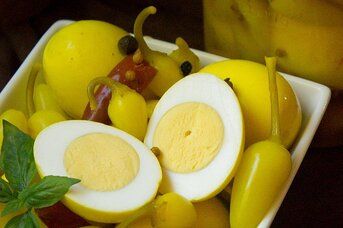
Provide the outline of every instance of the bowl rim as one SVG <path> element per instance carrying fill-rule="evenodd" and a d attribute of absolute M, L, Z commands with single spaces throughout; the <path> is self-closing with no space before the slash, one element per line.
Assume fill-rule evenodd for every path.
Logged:
<path fill-rule="evenodd" d="M 280 72 L 291 85 L 295 84 L 315 90 L 319 99 L 316 100 L 316 106 L 310 116 L 305 126 L 302 126 L 301 135 L 294 144 L 291 150 L 292 152 L 292 170 L 290 175 L 282 190 L 265 216 L 258 227 L 269 227 L 271 224 L 298 170 L 305 155 L 324 114 L 329 102 L 331 95 L 331 91 L 327 86 L 305 79 L 288 74 Z M 73 22 L 72 20 L 59 20 L 50 26 L 50 27 L 43 35 L 34 47 L 15 73 L 2 90 L 0 94 L 0 109 L 4 107 L 5 102 L 10 95 L 12 90 L 20 84 L 20 79 L 26 76 L 26 72 L 41 54 L 47 40 L 57 31 L 61 28 Z M 155 39 L 151 37 L 145 37 L 147 44 L 161 48 L 164 50 L 170 51 L 176 48 L 176 45 L 168 42 Z M 228 59 L 228 58 L 223 57 L 195 49 L 192 49 L 199 57 L 202 61 L 209 62 L 220 61 Z"/>

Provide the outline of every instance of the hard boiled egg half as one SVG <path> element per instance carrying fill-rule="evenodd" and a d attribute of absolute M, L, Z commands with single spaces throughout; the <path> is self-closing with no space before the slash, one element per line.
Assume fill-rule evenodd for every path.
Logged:
<path fill-rule="evenodd" d="M 49 175 L 66 176 L 81 179 L 80 183 L 73 186 L 65 196 L 62 202 L 72 211 L 88 220 L 104 223 L 117 223 L 130 216 L 133 212 L 154 199 L 158 189 L 162 176 L 160 165 L 154 154 L 139 140 L 124 132 L 113 127 L 90 121 L 72 120 L 58 123 L 50 126 L 41 132 L 36 139 L 34 145 L 34 156 L 38 172 L 41 177 Z"/>
<path fill-rule="evenodd" d="M 237 167 L 244 147 L 244 128 L 242 112 L 238 100 L 230 86 L 224 81 L 210 74 L 198 73 L 186 77 L 179 81 L 166 92 L 158 103 L 150 119 L 144 143 L 150 148 L 154 147 L 159 153 L 158 158 L 162 167 L 163 177 L 159 191 L 162 193 L 175 192 L 192 201 L 201 201 L 212 197 L 224 189 L 232 178 Z"/>

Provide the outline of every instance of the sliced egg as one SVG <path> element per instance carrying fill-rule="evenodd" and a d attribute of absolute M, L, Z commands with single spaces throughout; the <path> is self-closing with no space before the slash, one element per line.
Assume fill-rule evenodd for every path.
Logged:
<path fill-rule="evenodd" d="M 162 167 L 163 176 L 159 191 L 162 193 L 175 192 L 192 201 L 200 201 L 208 199 L 220 192 L 231 180 L 238 165 L 244 146 L 244 128 L 242 112 L 238 100 L 230 86 L 225 82 L 210 74 L 198 73 L 186 77 L 175 84 L 164 94 L 158 103 L 150 119 L 145 140 L 145 144 L 159 153 L 158 158 Z"/>
<path fill-rule="evenodd" d="M 70 210 L 88 220 L 103 223 L 117 223 L 128 217 L 136 210 L 154 199 L 161 181 L 162 175 L 160 165 L 154 154 L 142 142 L 130 135 L 113 127 L 90 121 L 72 120 L 58 123 L 50 126 L 41 132 L 36 139 L 34 145 L 34 156 L 38 172 L 41 177 L 49 175 L 66 176 L 80 179 L 81 182 L 73 186 L 62 201 Z"/>

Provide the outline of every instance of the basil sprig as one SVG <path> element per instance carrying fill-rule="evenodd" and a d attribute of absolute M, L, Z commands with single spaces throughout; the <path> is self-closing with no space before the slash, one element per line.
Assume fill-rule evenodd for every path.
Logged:
<path fill-rule="evenodd" d="M 0 202 L 2 203 L 6 203 L 12 200 L 13 199 L 14 199 L 12 190 L 11 189 L 8 183 L 4 180 L 0 178 Z"/>
<path fill-rule="evenodd" d="M 68 191 L 71 186 L 81 181 L 80 180 L 72 178 L 57 176 L 46 176 L 39 182 L 34 184 L 30 184 L 36 174 L 36 168 L 33 155 L 33 146 L 34 140 L 29 136 L 10 123 L 3 119 L 3 141 L 0 158 L 0 168 L 4 173 L 8 182 L 0 178 L 0 202 L 6 204 L 0 216 L 3 216 L 22 210 L 26 212 L 14 217 L 6 224 L 5 228 L 20 227 L 31 228 L 39 228 L 39 222 L 33 211 L 36 208 L 42 208 L 51 206 L 61 200 Z"/>
<path fill-rule="evenodd" d="M 32 211 L 33 210 L 30 210 L 21 215 L 16 216 L 12 219 L 6 224 L 6 228 L 13 228 L 24 227 L 22 228 L 31 227 L 40 227 L 39 224 L 39 222 L 37 218 Z"/>
<path fill-rule="evenodd" d="M 3 141 L 2 150 L 0 158 L 0 167 L 5 174 L 6 177 L 10 186 L 14 192 L 18 192 L 22 190 L 27 187 L 34 177 L 36 173 L 36 169 L 33 156 L 33 146 L 34 140 L 29 136 L 22 132 L 16 127 L 5 120 L 3 120 L 3 132 L 4 136 Z"/>

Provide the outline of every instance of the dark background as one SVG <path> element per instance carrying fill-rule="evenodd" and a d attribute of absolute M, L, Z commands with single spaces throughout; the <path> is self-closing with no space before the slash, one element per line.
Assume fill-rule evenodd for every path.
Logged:
<path fill-rule="evenodd" d="M 144 33 L 159 39 L 174 42 L 176 37 L 181 36 L 194 48 L 204 49 L 202 23 L 202 0 L 189 0 L 185 1 L 179 0 L 168 1 L 138 0 L 113 1 L 107 0 L 100 1 L 90 0 L 61 1 L 47 0 L 0 0 L 0 88 L 2 89 L 43 33 L 58 19 L 71 19 L 75 20 L 86 19 L 96 19 L 110 22 L 132 32 L 134 19 L 141 9 L 151 4 L 155 5 L 159 12 L 145 23 Z M 343 147 L 321 148 L 311 147 L 308 152 L 274 221 L 273 227 L 343 227 Z"/>

